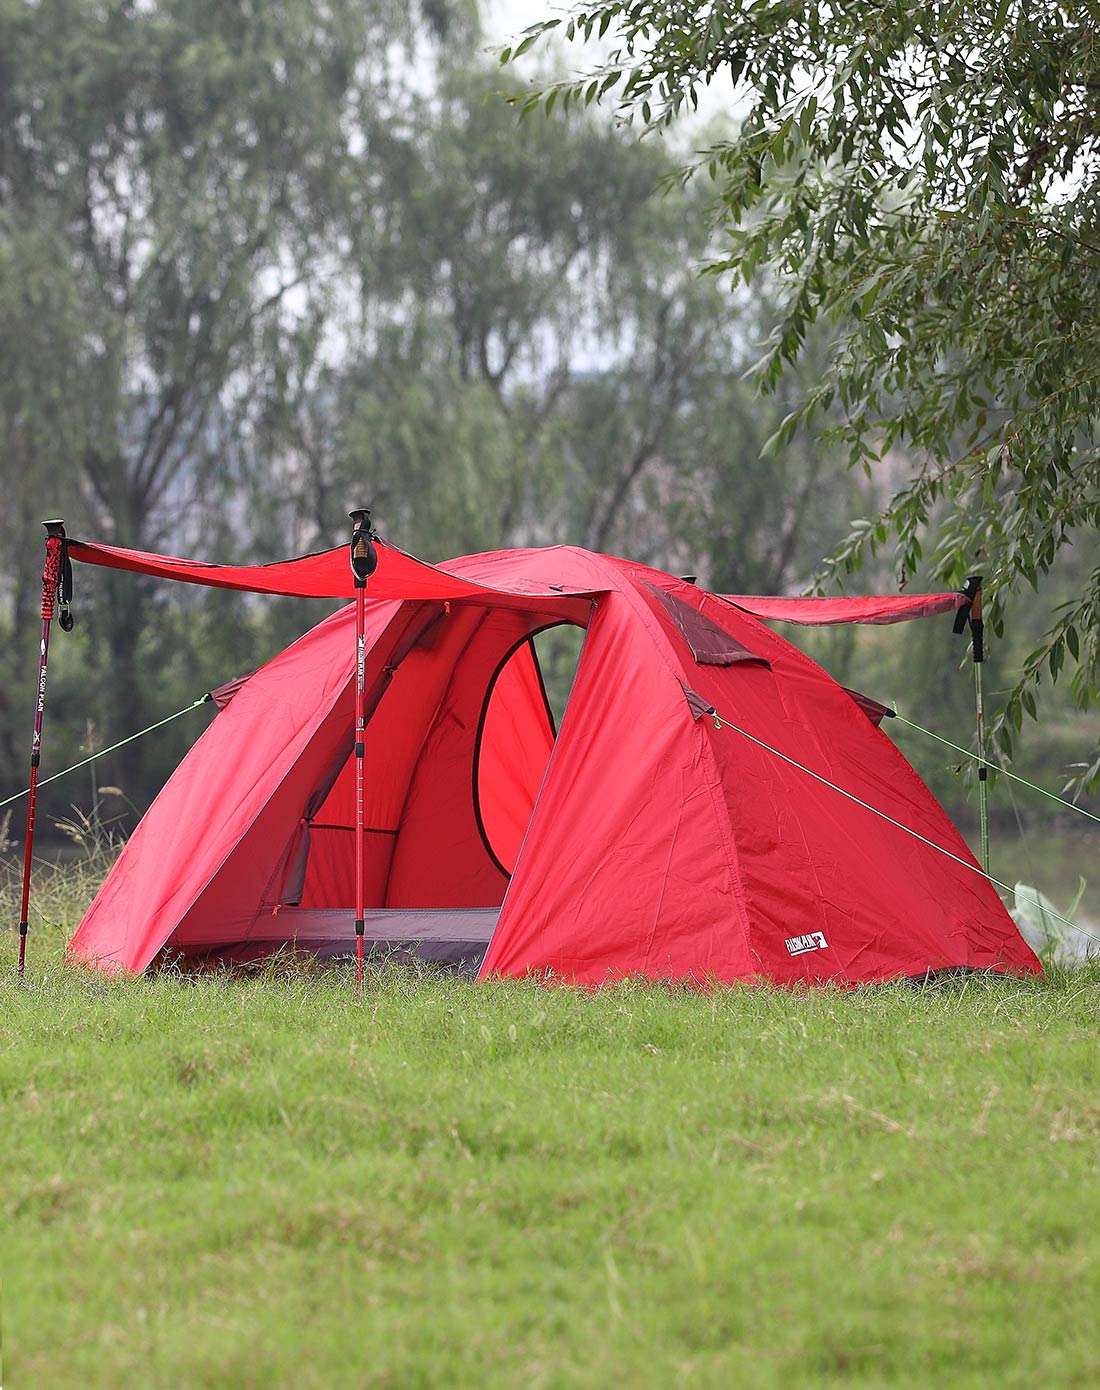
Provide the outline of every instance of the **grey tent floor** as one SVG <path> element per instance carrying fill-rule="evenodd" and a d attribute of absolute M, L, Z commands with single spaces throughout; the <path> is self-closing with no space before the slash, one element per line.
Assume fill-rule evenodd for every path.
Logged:
<path fill-rule="evenodd" d="M 420 961 L 449 967 L 463 974 L 477 974 L 499 917 L 499 907 L 447 909 L 380 909 L 364 913 L 364 952 L 372 960 Z M 264 917 L 241 940 L 212 944 L 178 962 L 182 966 L 252 963 L 280 952 L 304 952 L 321 960 L 339 963 L 354 959 L 357 950 L 352 909 L 283 908 L 276 917 Z"/>

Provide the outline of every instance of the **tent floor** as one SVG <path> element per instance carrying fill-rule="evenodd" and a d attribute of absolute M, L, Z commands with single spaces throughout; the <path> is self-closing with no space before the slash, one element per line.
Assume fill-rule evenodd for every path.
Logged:
<path fill-rule="evenodd" d="M 448 966 L 472 976 L 477 973 L 499 917 L 499 907 L 451 909 L 382 909 L 365 912 L 364 952 L 373 959 L 414 960 Z M 343 961 L 355 958 L 356 949 L 353 909 L 282 908 L 277 915 L 260 919 L 242 940 L 205 945 L 200 951 L 190 951 L 179 964 L 185 967 L 222 962 L 236 964 L 255 962 L 281 951 L 302 951 L 322 960 Z"/>

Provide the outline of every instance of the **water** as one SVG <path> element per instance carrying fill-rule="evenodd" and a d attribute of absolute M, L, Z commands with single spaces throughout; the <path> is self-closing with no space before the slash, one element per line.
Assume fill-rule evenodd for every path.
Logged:
<path fill-rule="evenodd" d="M 994 826 L 991 831 L 991 874 L 1009 885 L 1022 881 L 1040 889 L 1060 913 L 1066 914 L 1079 890 L 1081 880 L 1085 879 L 1085 888 L 1074 916 L 1075 924 L 1100 937 L 1100 826 L 1081 817 L 1079 822 L 1053 821 L 1036 828 L 1026 825 L 1022 831 L 1017 827 Z M 973 849 L 978 852 L 979 838 L 975 830 L 966 836 Z"/>

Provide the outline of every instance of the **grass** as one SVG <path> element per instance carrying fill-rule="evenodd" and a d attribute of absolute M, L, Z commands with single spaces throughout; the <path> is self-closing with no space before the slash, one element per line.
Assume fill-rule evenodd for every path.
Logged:
<path fill-rule="evenodd" d="M 10 1387 L 256 1387 L 557 1387 L 1094 1386 L 1100 1379 L 1095 1313 L 1100 1290 L 1100 967 L 1029 982 L 974 979 L 931 987 L 795 994 L 748 987 L 702 995 L 635 983 L 593 994 L 517 983 L 476 986 L 430 972 L 378 968 L 359 997 L 344 975 L 279 962 L 261 974 L 110 980 L 64 966 L 58 927 L 32 935 L 28 986 L 13 985 L 14 933 L 0 933 L 0 1100 L 8 1142 L 3 1163 L 6 1378 Z"/>

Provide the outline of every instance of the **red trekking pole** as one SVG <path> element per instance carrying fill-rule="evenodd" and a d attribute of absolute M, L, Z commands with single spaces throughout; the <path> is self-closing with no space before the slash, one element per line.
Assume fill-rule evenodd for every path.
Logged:
<path fill-rule="evenodd" d="M 73 623 L 69 607 L 72 587 L 71 568 L 67 553 L 64 523 L 60 519 L 43 523 L 47 532 L 41 608 L 42 627 L 39 674 L 30 764 L 29 787 L 19 929 L 18 979 L 24 978 L 29 909 L 30 881 L 37 803 L 37 793 L 45 702 L 50 631 L 56 605 L 60 608 L 59 621 L 64 631 L 71 631 Z"/>
<path fill-rule="evenodd" d="M 365 676 L 365 604 L 367 581 L 377 567 L 377 553 L 373 542 L 375 535 L 371 526 L 369 509 L 358 509 L 348 513 L 353 524 L 350 547 L 350 558 L 355 590 L 356 647 L 355 754 L 356 763 L 355 788 L 355 893 L 356 989 L 362 988 L 365 923 L 365 901 L 364 768 L 366 709 Z"/>

